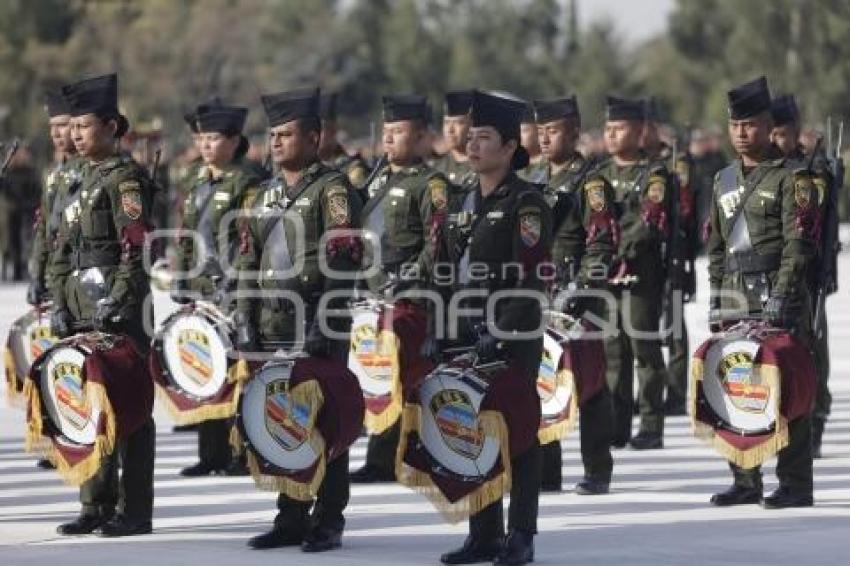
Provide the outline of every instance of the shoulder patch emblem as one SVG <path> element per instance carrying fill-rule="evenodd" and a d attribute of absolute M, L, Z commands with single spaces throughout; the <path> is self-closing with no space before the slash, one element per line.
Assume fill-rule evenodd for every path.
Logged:
<path fill-rule="evenodd" d="M 649 178 L 649 181 L 646 195 L 649 200 L 654 203 L 660 203 L 665 199 L 666 183 L 663 177 L 655 175 Z"/>
<path fill-rule="evenodd" d="M 446 182 L 442 178 L 436 177 L 438 178 L 433 178 L 428 181 L 428 188 L 430 193 L 432 205 L 439 210 L 445 208 L 448 202 Z"/>
<path fill-rule="evenodd" d="M 527 247 L 533 247 L 540 241 L 542 224 L 540 211 L 535 209 L 531 209 L 520 214 L 519 222 L 520 226 L 520 235 L 523 242 Z"/>
<path fill-rule="evenodd" d="M 143 207 L 140 191 L 137 189 L 135 190 L 121 190 L 121 204 L 123 212 L 132 220 L 136 220 L 142 215 Z"/>
<path fill-rule="evenodd" d="M 328 199 L 328 213 L 334 226 L 339 226 L 348 224 L 349 220 L 349 208 L 347 195 L 345 191 L 335 191 L 331 189 Z"/>
<path fill-rule="evenodd" d="M 604 182 L 600 180 L 594 180 L 589 182 L 585 186 L 586 195 L 588 206 L 595 212 L 603 212 L 606 208 L 606 202 L 604 186 Z"/>
<path fill-rule="evenodd" d="M 797 206 L 804 209 L 810 206 L 812 198 L 812 182 L 809 180 L 804 178 L 795 180 L 795 188 L 794 193 Z"/>

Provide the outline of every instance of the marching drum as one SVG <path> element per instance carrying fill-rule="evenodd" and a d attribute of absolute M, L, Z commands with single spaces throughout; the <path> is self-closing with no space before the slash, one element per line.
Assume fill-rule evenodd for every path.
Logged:
<path fill-rule="evenodd" d="M 199 302 L 190 307 L 179 310 L 166 319 L 154 339 L 153 350 L 157 353 L 163 373 L 169 384 L 186 396 L 198 400 L 212 399 L 222 388 L 226 382 L 231 361 L 227 357 L 232 348 L 230 337 L 233 330 L 225 315 L 213 305 Z"/>
<path fill-rule="evenodd" d="M 8 396 L 13 400 L 22 392 L 24 381 L 35 359 L 45 352 L 59 340 L 50 331 L 49 318 L 42 309 L 36 307 L 13 323 L 8 334 L 5 364 Z"/>
<path fill-rule="evenodd" d="M 317 494 L 327 463 L 346 451 L 357 439 L 363 426 L 364 400 L 357 378 L 340 361 L 299 355 L 284 354 L 262 366 L 245 385 L 238 403 L 237 422 L 238 431 L 247 449 L 248 465 L 257 488 L 282 492 L 297 500 L 308 500 Z"/>
<path fill-rule="evenodd" d="M 768 382 L 754 362 L 766 334 L 750 332 L 750 326 L 743 326 L 726 333 L 707 349 L 703 363 L 702 390 L 704 394 L 704 400 L 715 414 L 721 427 L 740 435 L 757 435 L 769 432 L 775 427 L 776 420 L 777 398 L 780 393 L 779 383 Z"/>
<path fill-rule="evenodd" d="M 424 380 L 419 389 L 421 420 L 418 433 L 424 446 L 437 465 L 466 481 L 470 481 L 487 476 L 495 466 L 500 452 L 500 443 L 498 439 L 485 433 L 478 420 L 482 402 L 489 386 L 486 373 L 471 366 L 450 364 L 439 367 Z"/>
<path fill-rule="evenodd" d="M 128 437 L 150 420 L 153 406 L 153 387 L 143 358 L 129 337 L 98 332 L 89 332 L 64 339 L 53 346 L 35 360 L 25 383 L 24 394 L 27 404 L 26 449 L 44 451 L 67 482 L 78 485 L 96 473 L 102 459 L 112 454 L 118 440 Z"/>
<path fill-rule="evenodd" d="M 44 407 L 52 424 L 65 441 L 82 445 L 92 445 L 96 441 L 98 420 L 102 412 L 96 401 L 86 393 L 84 378 L 84 366 L 86 358 L 93 353 L 80 342 L 71 341 L 62 343 L 51 349 L 47 353 L 39 362 L 37 370 Z"/>
<path fill-rule="evenodd" d="M 757 466 L 786 446 L 789 440 L 789 423 L 812 411 L 817 380 L 810 350 L 785 329 L 769 327 L 762 322 L 745 321 L 724 332 L 714 335 L 698 348 L 693 357 L 689 399 L 691 420 L 695 435 L 710 442 L 718 452 L 734 464 L 747 469 Z"/>
<path fill-rule="evenodd" d="M 569 336 L 553 328 L 547 328 L 544 338 L 543 351 L 537 381 L 537 392 L 541 399 L 542 427 L 549 423 L 562 420 L 569 413 L 571 400 L 574 394 L 574 384 L 572 379 L 567 379 L 563 371 L 563 357 L 565 353 L 565 346 L 569 339 Z"/>
<path fill-rule="evenodd" d="M 351 343 L 348 359 L 348 367 L 357 377 L 367 401 L 378 400 L 389 397 L 392 392 L 393 367 L 394 359 L 390 352 L 386 352 L 381 346 L 378 325 L 380 307 L 372 302 L 358 303 L 352 307 Z"/>
<path fill-rule="evenodd" d="M 267 362 L 246 385 L 239 403 L 239 421 L 244 440 L 251 450 L 268 463 L 283 471 L 291 472 L 304 470 L 315 464 L 321 454 L 322 447 L 316 444 L 315 419 L 321 407 L 319 397 L 297 399 L 294 393 L 297 385 L 292 383 L 292 371 L 295 364 L 292 360 Z"/>

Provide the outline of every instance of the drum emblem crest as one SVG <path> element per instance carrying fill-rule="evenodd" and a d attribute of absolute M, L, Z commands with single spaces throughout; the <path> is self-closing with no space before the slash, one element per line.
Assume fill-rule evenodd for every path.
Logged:
<path fill-rule="evenodd" d="M 78 364 L 64 362 L 56 365 L 53 375 L 58 408 L 63 417 L 75 427 L 80 430 L 84 429 L 89 421 L 91 412 L 83 387 L 82 369 Z"/>
<path fill-rule="evenodd" d="M 483 449 L 484 435 L 478 422 L 477 412 L 469 397 L 465 392 L 455 389 L 447 389 L 437 394 L 431 399 L 430 408 L 439 431 L 446 444 L 450 449 L 466 458 L 477 459 Z"/>
<path fill-rule="evenodd" d="M 29 336 L 30 342 L 30 351 L 33 361 L 57 342 L 56 337 L 51 332 L 49 326 L 36 326 L 31 331 Z"/>
<path fill-rule="evenodd" d="M 198 384 L 202 386 L 209 382 L 213 375 L 213 366 L 209 338 L 203 331 L 188 329 L 180 331 L 177 338 L 179 355 L 182 369 L 186 375 Z"/>
<path fill-rule="evenodd" d="M 370 324 L 362 324 L 353 329 L 351 347 L 357 359 L 371 378 L 380 381 L 388 381 L 392 374 L 392 357 L 383 352 L 374 326 Z"/>
<path fill-rule="evenodd" d="M 554 395 L 557 388 L 557 367 L 551 351 L 544 347 L 539 368 L 538 376 L 536 384 L 539 397 L 545 402 L 551 400 Z"/>
<path fill-rule="evenodd" d="M 265 420 L 267 431 L 285 450 L 292 451 L 301 446 L 309 438 L 311 425 L 311 407 L 306 403 L 294 401 L 288 388 L 287 380 L 276 380 L 266 385 L 265 412 Z"/>
<path fill-rule="evenodd" d="M 758 373 L 754 371 L 752 356 L 747 352 L 740 351 L 729 354 L 722 359 L 718 367 L 719 377 L 725 391 L 734 406 L 740 410 L 753 413 L 763 413 L 766 409 L 770 393 L 770 388 L 762 384 Z"/>

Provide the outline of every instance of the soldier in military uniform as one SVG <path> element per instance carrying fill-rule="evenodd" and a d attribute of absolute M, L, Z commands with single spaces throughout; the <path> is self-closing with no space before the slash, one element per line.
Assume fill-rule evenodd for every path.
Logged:
<path fill-rule="evenodd" d="M 592 163 L 575 150 L 582 123 L 576 97 L 534 102 L 541 151 L 548 163 L 547 180 L 544 195 L 553 212 L 554 239 L 552 257 L 556 272 L 556 289 L 579 293 L 567 303 L 571 314 L 580 318 L 587 309 L 600 315 L 601 308 L 595 299 L 580 296 L 584 289 L 606 290 L 608 270 L 615 248 L 613 189 L 604 178 L 591 173 Z M 606 387 L 582 408 L 580 414 L 581 453 L 585 471 L 583 480 L 575 487 L 576 493 L 583 495 L 603 494 L 608 492 L 613 466 L 610 448 L 613 418 L 610 391 Z M 555 441 L 542 446 L 543 460 L 542 491 L 561 491 L 562 452 L 560 441 Z"/>
<path fill-rule="evenodd" d="M 774 123 L 771 139 L 786 158 L 786 165 L 791 171 L 811 168 L 813 181 L 818 189 L 819 201 L 823 208 L 824 216 L 829 202 L 828 193 L 835 189 L 833 177 L 821 153 L 815 154 L 814 158 L 804 155 L 799 139 L 801 128 L 800 116 L 794 95 L 777 96 L 773 101 L 771 111 Z M 831 408 L 832 398 L 828 384 L 830 370 L 827 317 L 825 308 L 817 319 L 818 327 L 813 329 L 813 352 L 818 381 L 818 387 L 812 419 L 812 453 L 814 458 L 820 458 L 823 433 Z M 812 273 L 817 274 L 821 268 L 821 263 L 835 260 L 829 256 L 835 252 L 823 248 L 824 238 L 827 230 L 837 230 L 837 225 L 829 226 L 824 223 L 817 261 Z M 812 276 L 811 293 L 814 298 L 821 286 L 827 294 L 834 293 L 834 288 L 831 281 L 822 281 L 816 276 Z"/>
<path fill-rule="evenodd" d="M 466 151 L 466 143 L 470 126 L 469 112 L 471 103 L 472 94 L 471 90 L 448 91 L 445 95 L 443 123 L 442 125 L 443 137 L 448 147 L 448 151 L 436 159 L 432 165 L 436 169 L 444 174 L 452 184 L 464 190 L 474 184 L 475 176 L 471 169 Z"/>
<path fill-rule="evenodd" d="M 244 227 L 238 263 L 239 283 L 235 318 L 238 350 L 256 352 L 283 343 L 303 341 L 305 351 L 314 356 L 347 359 L 348 342 L 331 341 L 322 334 L 317 306 L 324 292 L 353 288 L 353 281 L 333 279 L 320 266 L 320 255 L 326 259 L 328 267 L 335 272 L 355 270 L 359 263 L 362 250 L 359 240 L 351 235 L 360 206 L 359 197 L 342 173 L 323 164 L 318 157 L 320 131 L 319 89 L 303 89 L 261 97 L 271 126 L 269 135 L 272 158 L 278 173 L 264 184 L 255 202 L 251 219 Z M 343 512 L 349 500 L 348 457 L 347 451 L 329 463 L 315 503 L 296 500 L 279 493 L 277 504 L 279 511 L 271 531 L 252 538 L 248 544 L 256 549 L 301 545 L 305 552 L 320 552 L 339 547 L 345 522 Z M 281 297 L 281 292 L 296 293 L 304 306 L 304 316 L 300 317 L 294 300 Z M 344 309 L 344 300 L 332 299 L 328 304 L 329 309 Z M 298 235 L 298 220 L 303 223 L 303 235 Z M 335 330 L 345 332 L 331 321 L 327 323 Z M 300 264 L 301 272 L 294 272 L 294 266 Z M 318 248 L 323 241 L 325 249 Z"/>
<path fill-rule="evenodd" d="M 671 223 L 671 230 L 675 230 L 673 247 L 670 251 L 670 276 L 667 281 L 663 301 L 662 328 L 665 334 L 665 344 L 669 349 L 665 403 L 665 415 L 685 415 L 688 384 L 688 367 L 690 355 L 687 328 L 684 318 L 684 304 L 691 301 L 695 290 L 694 260 L 698 235 L 695 214 L 695 203 L 690 188 L 693 166 L 693 161 L 688 151 L 677 152 L 660 138 L 658 131 L 660 120 L 660 111 L 655 97 L 650 97 L 647 103 L 647 117 L 642 139 L 643 150 L 649 161 L 663 164 L 671 174 L 671 180 L 676 183 L 675 221 Z"/>
<path fill-rule="evenodd" d="M 53 144 L 56 163 L 47 174 L 42 195 L 41 205 L 36 219 L 35 236 L 30 264 L 30 273 L 31 279 L 27 294 L 27 302 L 35 307 L 51 298 L 50 282 L 47 277 L 51 254 L 56 244 L 56 238 L 63 210 L 68 206 L 69 200 L 77 198 L 81 179 L 82 160 L 78 156 L 71 137 L 70 126 L 71 117 L 68 105 L 60 92 L 49 92 L 46 97 L 46 108 L 48 113 L 51 140 Z"/>
<path fill-rule="evenodd" d="M 320 112 L 321 116 L 322 128 L 319 150 L 320 159 L 327 165 L 338 170 L 347 176 L 352 186 L 358 190 L 365 189 L 364 185 L 369 175 L 369 167 L 359 154 L 349 154 L 339 143 L 337 137 L 337 114 L 338 96 L 336 92 L 322 95 Z"/>
<path fill-rule="evenodd" d="M 380 256 L 382 263 L 376 275 L 367 281 L 370 293 L 385 293 L 388 282 L 402 280 L 406 289 L 423 286 L 429 279 L 436 254 L 436 247 L 432 235 L 443 219 L 448 203 L 448 182 L 442 174 L 424 163 L 417 149 L 427 132 L 427 123 L 430 112 L 425 97 L 414 95 L 384 96 L 383 103 L 383 142 L 388 164 L 378 171 L 368 189 L 370 198 L 364 206 L 361 224 L 380 241 Z M 359 484 L 395 480 L 395 455 L 400 433 L 400 420 L 381 434 L 369 436 L 365 465 L 351 475 L 351 481 Z"/>
<path fill-rule="evenodd" d="M 250 206 L 263 179 L 255 167 L 246 165 L 244 159 L 247 143 L 241 133 L 248 113 L 246 108 L 216 104 L 199 105 L 194 114 L 203 164 L 199 169 L 184 199 L 182 230 L 188 233 L 178 241 L 175 276 L 172 286 L 172 299 L 181 304 L 198 299 L 221 304 L 223 296 L 236 287 L 236 281 L 226 275 L 225 268 L 233 265 L 238 251 L 239 237 L 236 222 L 230 222 L 225 233 L 220 232 L 223 216 Z M 229 441 L 231 419 L 211 419 L 198 424 L 198 440 L 199 462 L 181 470 L 180 475 L 191 477 L 211 474 L 244 475 L 248 472 L 240 458 L 232 456 Z M 200 275 L 189 279 L 185 275 L 200 267 Z M 197 248 L 195 237 L 202 241 L 206 250 Z M 228 262 L 224 265 L 220 257 Z"/>
<path fill-rule="evenodd" d="M 614 187 L 620 215 L 621 240 L 614 262 L 615 273 L 612 281 L 615 285 L 618 309 L 617 318 L 618 335 L 606 338 L 607 378 L 614 400 L 614 446 L 623 448 L 628 442 L 633 449 L 653 449 L 662 447 L 664 417 L 663 394 L 666 378 L 666 369 L 660 343 L 659 324 L 662 294 L 667 271 L 665 251 L 669 242 L 673 209 L 671 182 L 664 164 L 648 162 L 641 153 L 640 142 L 645 120 L 645 105 L 643 101 L 609 97 L 607 103 L 607 118 L 605 126 L 605 141 L 610 157 L 598 170 Z M 634 403 L 633 390 L 633 373 L 635 362 L 638 370 L 640 425 L 638 435 L 630 439 Z"/>
<path fill-rule="evenodd" d="M 62 92 L 70 107 L 72 136 L 75 147 L 84 160 L 79 198 L 64 209 L 50 272 L 55 310 L 51 318 L 52 331 L 59 337 L 69 336 L 81 325 L 129 336 L 142 353 L 148 352 L 150 337 L 146 334 L 144 304 L 150 291 L 148 278 L 143 266 L 143 245 L 149 228 L 154 187 L 145 170 L 129 157 L 116 151 L 116 142 L 128 129 L 127 119 L 118 112 L 117 76 L 113 74 L 85 80 L 63 87 Z M 123 536 L 151 533 L 155 428 L 152 417 L 128 438 L 119 441 L 114 453 L 106 459 L 94 477 L 82 485 L 80 491 L 82 510 L 77 520 L 58 526 L 58 533 L 65 535 L 87 534 L 97 530 L 103 536 Z M 118 471 L 119 460 L 122 470 L 119 489 Z"/>
<path fill-rule="evenodd" d="M 542 186 L 546 184 L 547 180 L 545 176 L 547 171 L 547 164 L 545 158 L 542 153 L 538 137 L 537 125 L 535 119 L 534 109 L 531 103 L 525 103 L 525 109 L 522 116 L 521 127 L 521 143 L 523 147 L 529 155 L 529 164 L 521 170 L 517 171 L 517 175 L 522 179 Z"/>
<path fill-rule="evenodd" d="M 716 175 L 710 220 L 711 231 L 707 245 L 711 291 L 709 320 L 713 331 L 719 330 L 725 321 L 758 316 L 774 326 L 792 329 L 804 344 L 811 345 L 811 318 L 808 276 L 817 250 L 816 227 L 806 219 L 817 205 L 817 190 L 810 171 L 800 169 L 792 172 L 770 138 L 773 123 L 770 111 L 771 101 L 766 79 L 761 77 L 729 91 L 729 136 L 739 158 Z M 717 506 L 760 503 L 767 508 L 801 507 L 813 505 L 813 492 L 810 414 L 789 422 L 789 445 L 779 452 L 776 472 L 781 486 L 771 495 L 763 498 L 760 467 L 745 470 L 731 464 L 735 482 L 728 490 L 714 495 L 710 501 Z"/>
<path fill-rule="evenodd" d="M 492 293 L 514 289 L 521 293 L 508 295 L 495 304 L 495 320 L 472 316 L 460 320 L 459 343 L 474 346 L 481 361 L 501 359 L 509 363 L 512 370 L 499 378 L 519 380 L 534 390 L 542 351 L 542 307 L 539 301 L 527 294 L 545 290 L 540 267 L 547 259 L 552 243 L 552 214 L 540 191 L 532 185 L 518 178 L 515 171 L 528 165 L 528 155 L 519 143 L 522 103 L 475 91 L 472 104 L 472 125 L 468 145 L 471 165 L 479 180 L 447 220 L 445 230 L 445 247 L 458 274 L 454 287 L 458 291 L 484 288 Z M 446 564 L 467 564 L 493 560 L 495 564 L 525 564 L 533 561 L 541 467 L 540 445 L 535 437 L 530 447 L 511 458 L 511 497 L 508 520 L 508 533 L 505 537 L 502 500 L 497 500 L 470 518 L 470 533 L 461 548 L 443 555 L 440 560 Z M 486 275 L 472 276 L 472 266 L 486 266 Z M 502 333 L 519 333 L 524 337 L 500 341 Z M 463 308 L 482 308 L 481 299 L 476 298 Z M 518 273 L 503 267 L 518 264 L 523 267 Z"/>

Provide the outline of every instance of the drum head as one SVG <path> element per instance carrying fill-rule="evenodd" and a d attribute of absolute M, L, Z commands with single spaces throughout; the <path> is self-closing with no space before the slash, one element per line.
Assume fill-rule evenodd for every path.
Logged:
<path fill-rule="evenodd" d="M 498 439 L 485 435 L 478 421 L 479 409 L 486 390 L 486 382 L 474 377 L 474 370 L 463 370 L 443 367 L 438 369 L 425 379 L 420 388 L 421 420 L 420 438 L 428 451 L 437 462 L 453 473 L 466 477 L 484 477 L 491 471 L 499 457 L 500 447 Z"/>
<path fill-rule="evenodd" d="M 59 340 L 50 332 L 49 318 L 45 316 L 39 316 L 38 312 L 34 309 L 14 322 L 10 330 L 10 342 L 16 365 L 19 366 L 19 371 L 26 371 L 37 358 L 55 344 Z"/>
<path fill-rule="evenodd" d="M 759 342 L 753 339 L 736 336 L 717 341 L 707 352 L 704 366 L 703 389 L 707 402 L 718 417 L 735 430 L 754 434 L 770 430 L 776 421 L 775 403 L 778 393 L 777 389 L 764 382 L 752 364 L 759 347 Z"/>
<path fill-rule="evenodd" d="M 87 398 L 84 388 L 83 374 L 84 354 L 76 348 L 69 346 L 59 346 L 47 353 L 41 368 L 41 386 L 42 398 L 49 417 L 61 434 L 71 442 L 88 446 L 95 442 L 97 433 L 96 424 L 99 419 L 100 409 L 93 401 Z"/>
<path fill-rule="evenodd" d="M 391 394 L 392 386 L 392 356 L 383 354 L 378 351 L 378 314 L 373 308 L 354 309 L 352 314 L 351 343 L 348 360 L 348 367 L 357 377 L 365 395 L 377 397 Z"/>
<path fill-rule="evenodd" d="M 240 402 L 240 417 L 245 436 L 255 452 L 270 463 L 284 470 L 300 471 L 308 468 L 314 464 L 319 456 L 314 450 L 309 440 L 313 430 L 313 425 L 310 421 L 312 407 L 305 403 L 296 403 L 288 393 L 287 387 L 292 365 L 272 362 L 263 367 L 246 386 Z"/>
<path fill-rule="evenodd" d="M 558 372 L 564 352 L 562 344 L 566 337 L 554 331 L 550 330 L 545 333 L 542 356 L 536 384 L 538 394 L 541 399 L 541 411 L 544 418 L 557 416 L 567 409 L 573 393 L 573 385 L 571 381 L 561 385 L 557 383 Z"/>
<path fill-rule="evenodd" d="M 215 396 L 226 382 L 228 369 L 227 345 L 210 317 L 194 312 L 178 314 L 164 323 L 161 333 L 163 361 L 174 384 L 188 394 L 201 400 Z"/>

